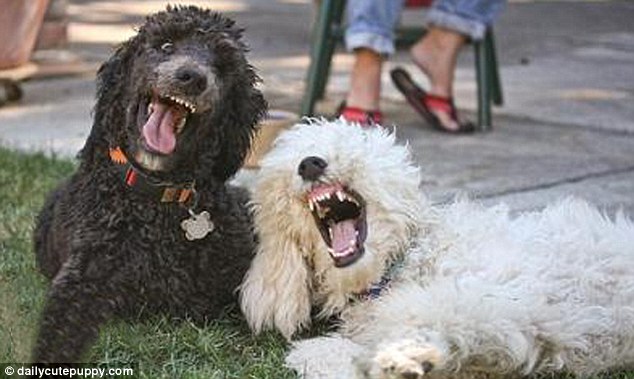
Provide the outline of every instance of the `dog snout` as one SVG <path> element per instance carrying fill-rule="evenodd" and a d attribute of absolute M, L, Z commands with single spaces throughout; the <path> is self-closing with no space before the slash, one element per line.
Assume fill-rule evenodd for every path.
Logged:
<path fill-rule="evenodd" d="M 197 95 L 201 93 L 206 89 L 207 85 L 207 79 L 205 74 L 194 68 L 188 67 L 180 67 L 175 73 L 175 78 L 178 82 L 184 89 L 186 93 L 193 95 Z"/>
<path fill-rule="evenodd" d="M 324 173 L 327 166 L 328 166 L 327 162 L 323 159 L 315 156 L 311 156 L 306 158 L 301 161 L 298 167 L 298 174 L 305 180 L 314 181 L 318 179 Z"/>
<path fill-rule="evenodd" d="M 181 55 L 172 57 L 158 65 L 156 72 L 156 83 L 158 91 L 163 93 L 178 96 L 184 96 L 192 100 L 208 92 L 211 93 L 214 91 L 210 91 L 213 81 L 212 72 L 200 62 L 189 56 Z M 199 109 L 205 104 L 196 104 Z"/>

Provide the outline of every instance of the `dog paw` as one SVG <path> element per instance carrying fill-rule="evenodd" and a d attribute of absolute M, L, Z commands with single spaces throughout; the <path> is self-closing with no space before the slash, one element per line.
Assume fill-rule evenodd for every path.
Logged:
<path fill-rule="evenodd" d="M 374 357 L 372 364 L 373 368 L 371 377 L 379 379 L 420 379 L 442 363 L 444 354 L 440 349 L 428 343 L 417 341 L 413 339 L 407 339 L 381 346 Z"/>

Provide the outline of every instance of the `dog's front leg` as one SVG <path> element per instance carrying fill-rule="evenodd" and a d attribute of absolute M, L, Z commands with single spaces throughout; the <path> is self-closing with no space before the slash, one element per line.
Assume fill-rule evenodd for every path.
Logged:
<path fill-rule="evenodd" d="M 36 363 L 76 363 L 80 361 L 83 352 L 98 335 L 99 327 L 113 315 L 117 303 L 115 294 L 110 292 L 116 278 L 105 280 L 100 277 L 88 278 L 86 273 L 72 267 L 72 262 L 67 262 L 52 282 L 41 318 L 39 332 L 33 352 L 33 358 Z"/>
<path fill-rule="evenodd" d="M 362 369 L 366 378 L 377 379 L 420 379 L 429 375 L 458 377 L 499 376 L 514 374 L 527 374 L 540 365 L 539 359 L 545 359 L 544 351 L 540 349 L 539 344 L 531 333 L 507 320 L 488 323 L 476 323 L 454 319 L 445 324 L 437 323 L 432 330 L 428 328 L 416 329 L 403 328 L 396 333 L 376 344 L 376 348 L 364 357 Z M 556 360 L 552 359 L 548 364 L 555 368 Z"/>

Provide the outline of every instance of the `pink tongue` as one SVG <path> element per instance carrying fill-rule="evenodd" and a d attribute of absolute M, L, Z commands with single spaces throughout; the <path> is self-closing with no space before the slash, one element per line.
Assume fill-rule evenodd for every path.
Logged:
<path fill-rule="evenodd" d="M 345 220 L 335 224 L 331 227 L 332 235 L 332 246 L 333 250 L 337 253 L 341 253 L 347 250 L 351 245 L 350 241 L 356 241 L 355 228 L 355 224 L 354 220 Z"/>
<path fill-rule="evenodd" d="M 144 139 L 150 149 L 163 154 L 170 154 L 174 151 L 176 143 L 176 137 L 174 131 L 175 122 L 179 120 L 179 112 L 177 108 L 169 106 L 158 101 L 152 101 L 152 113 L 142 129 Z"/>

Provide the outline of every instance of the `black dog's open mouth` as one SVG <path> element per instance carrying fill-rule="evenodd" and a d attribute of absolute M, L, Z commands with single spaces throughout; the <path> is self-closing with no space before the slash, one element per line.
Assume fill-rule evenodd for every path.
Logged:
<path fill-rule="evenodd" d="M 171 95 L 158 94 L 154 92 L 147 98 L 147 105 L 139 105 L 139 125 L 142 138 L 143 148 L 149 152 L 157 154 L 168 155 L 172 154 L 176 146 L 177 137 L 185 128 L 189 116 L 196 112 L 196 107 L 189 102 L 181 98 Z"/>
<path fill-rule="evenodd" d="M 367 227 L 365 205 L 363 198 L 358 194 L 340 184 L 319 184 L 311 189 L 307 195 L 308 205 L 324 241 L 328 247 L 328 251 L 337 267 L 344 267 L 351 264 L 361 257 L 364 251 L 364 243 L 367 236 Z"/>

